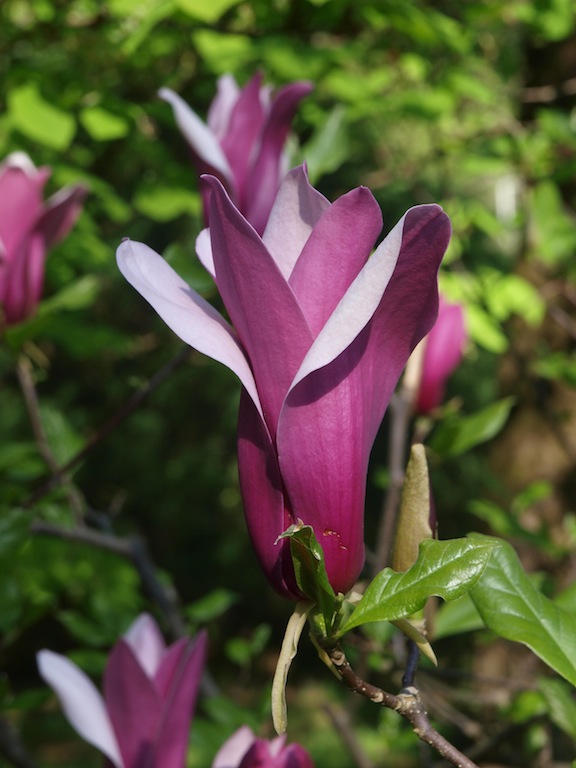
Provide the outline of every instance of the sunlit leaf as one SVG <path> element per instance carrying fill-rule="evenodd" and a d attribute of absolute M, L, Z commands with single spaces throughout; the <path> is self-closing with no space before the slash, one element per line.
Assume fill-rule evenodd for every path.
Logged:
<path fill-rule="evenodd" d="M 118 116 L 99 106 L 95 106 L 82 110 L 79 117 L 81 123 L 95 141 L 108 141 L 121 138 L 128 134 L 130 127 L 129 122 Z"/>
<path fill-rule="evenodd" d="M 473 414 L 461 417 L 457 416 L 450 417 L 438 425 L 430 441 L 430 445 L 433 450 L 442 456 L 457 456 L 491 439 L 500 432 L 507 420 L 511 409 L 515 402 L 515 398 L 509 397 L 496 402 Z"/>
<path fill-rule="evenodd" d="M 61 151 L 66 149 L 70 144 L 76 131 L 76 123 L 73 116 L 44 99 L 35 83 L 29 82 L 10 91 L 7 96 L 9 116 L 13 126 L 29 138 L 53 149 Z"/>
<path fill-rule="evenodd" d="M 180 0 L 176 0 L 176 6 L 185 13 L 194 18 L 209 24 L 216 22 L 231 8 L 239 2 L 239 0 L 208 0 Z"/>
<path fill-rule="evenodd" d="M 388 568 L 378 574 L 367 588 L 360 602 L 339 631 L 339 635 L 365 623 L 377 621 L 390 621 L 409 616 L 422 609 L 430 596 L 438 596 L 446 600 L 455 600 L 469 591 L 481 576 L 489 561 L 497 541 L 487 538 L 483 540 L 459 539 L 447 541 L 426 540 L 421 543 L 418 561 L 405 573 L 397 573 Z"/>

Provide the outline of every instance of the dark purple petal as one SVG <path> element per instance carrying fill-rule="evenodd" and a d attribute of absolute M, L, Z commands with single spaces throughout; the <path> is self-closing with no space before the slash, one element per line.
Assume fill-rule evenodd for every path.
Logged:
<path fill-rule="evenodd" d="M 233 205 L 220 183 L 212 177 L 207 177 L 205 182 L 211 184 L 212 190 L 210 218 L 212 222 L 210 230 L 217 286 L 224 303 L 249 359 L 270 433 L 274 437 L 278 414 L 286 392 L 312 341 L 312 336 L 292 291 L 259 236 Z"/>
<path fill-rule="evenodd" d="M 258 412 L 246 392 L 243 389 L 240 402 L 238 425 L 238 467 L 245 519 L 252 544 L 264 573 L 272 586 L 282 595 L 291 599 L 300 599 L 293 572 L 289 543 L 285 540 L 277 542 L 277 538 L 295 521 L 285 507 L 284 497 L 275 448 Z"/>
<path fill-rule="evenodd" d="M 290 277 L 289 281 L 314 337 L 318 334 L 367 260 L 381 231 L 382 225 L 381 211 L 371 192 L 366 187 L 360 187 L 342 196 L 326 209 L 314 228 L 297 261 Z"/>
<path fill-rule="evenodd" d="M 277 764 L 277 768 L 314 768 L 314 765 L 308 752 L 299 744 L 289 744 L 281 753 L 279 762 Z"/>
<path fill-rule="evenodd" d="M 240 206 L 247 218 L 261 235 L 264 230 L 280 183 L 281 155 L 296 110 L 300 102 L 313 88 L 312 83 L 296 82 L 282 88 L 275 94 L 263 128 L 257 155 L 253 160 L 250 171 L 244 184 L 240 187 L 243 191 Z"/>
<path fill-rule="evenodd" d="M 121 639 L 112 650 L 105 670 L 103 684 L 105 702 L 120 748 L 125 768 L 154 768 L 153 759 L 162 710 L 162 702 L 152 682 L 138 662 L 131 648 L 125 640 Z"/>
<path fill-rule="evenodd" d="M 201 631 L 193 641 L 185 641 L 186 645 L 182 652 L 182 641 L 176 644 L 174 656 L 169 653 L 162 666 L 167 668 L 161 672 L 159 678 L 163 677 L 165 672 L 171 673 L 171 681 L 166 693 L 162 715 L 156 746 L 156 756 L 154 768 L 181 768 L 185 765 L 191 721 L 193 717 L 202 674 L 205 664 L 207 648 L 207 634 Z M 174 668 L 173 663 L 176 656 L 180 656 L 178 665 Z M 168 674 L 162 684 L 164 689 Z"/>
<path fill-rule="evenodd" d="M 313 527 L 325 551 L 328 574 L 334 589 L 344 592 L 351 588 L 361 569 L 363 556 L 363 506 L 369 453 L 393 390 L 412 349 L 431 327 L 437 311 L 437 271 L 450 235 L 449 220 L 438 206 L 421 206 L 408 212 L 404 220 L 400 250 L 395 270 L 370 321 L 343 352 L 330 363 L 311 372 L 289 393 L 279 421 L 277 439 L 279 462 L 285 490 L 293 515 Z"/>
<path fill-rule="evenodd" d="M 256 141 L 262 129 L 265 117 L 264 109 L 260 97 L 260 90 L 262 78 L 261 73 L 257 73 L 242 90 L 232 110 L 226 134 L 220 143 L 232 170 L 236 188 L 240 196 L 240 207 L 242 211 L 242 191 L 245 187 L 250 162 Z"/>
<path fill-rule="evenodd" d="M 79 186 L 71 186 L 61 190 L 50 198 L 46 204 L 46 209 L 40 218 L 35 228 L 43 237 L 48 248 L 59 242 L 66 236 L 73 226 L 81 211 L 82 204 L 88 192 L 86 188 Z"/>
<path fill-rule="evenodd" d="M 46 251 L 44 240 L 38 233 L 31 233 L 25 237 L 13 251 L 12 258 L 0 280 L 0 302 L 2 302 L 4 319 L 7 325 L 19 323 L 33 315 L 41 297 L 43 288 Z"/>

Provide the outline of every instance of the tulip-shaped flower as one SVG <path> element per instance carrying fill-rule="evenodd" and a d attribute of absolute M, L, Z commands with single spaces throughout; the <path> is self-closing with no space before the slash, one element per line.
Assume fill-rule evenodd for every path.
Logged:
<path fill-rule="evenodd" d="M 224 75 L 219 79 L 217 94 L 210 107 L 206 125 L 178 95 L 168 88 L 162 88 L 158 94 L 172 106 L 176 121 L 192 152 L 193 159 L 199 173 L 211 173 L 220 179 L 234 203 L 259 234 L 263 232 L 284 171 L 283 149 L 294 114 L 301 99 L 313 89 L 309 82 L 294 82 L 272 93 L 270 88 L 261 85 L 262 76 L 259 72 L 241 90 L 232 75 Z M 204 188 L 203 193 L 205 217 L 208 222 L 209 202 L 209 188 Z"/>
<path fill-rule="evenodd" d="M 57 694 L 68 719 L 80 736 L 100 750 L 116 768 L 184 768 L 190 728 L 206 654 L 206 634 L 200 633 L 194 641 L 184 638 L 167 648 L 154 621 L 148 614 L 142 614 L 112 650 L 104 673 L 103 698 L 88 677 L 66 657 L 44 650 L 38 654 L 38 664 L 41 675 Z"/>
<path fill-rule="evenodd" d="M 197 243 L 198 256 L 213 275 L 234 328 L 147 246 L 127 240 L 117 250 L 121 272 L 185 342 L 232 368 L 244 386 L 240 407 L 238 441 L 240 482 L 249 533 L 261 564 L 272 585 L 284 596 L 301 599 L 295 583 L 289 543 L 277 537 L 299 519 L 312 527 L 324 550 L 328 576 L 334 591 L 345 593 L 352 587 L 364 564 L 363 516 L 369 454 L 388 402 L 412 349 L 431 327 L 438 311 L 437 271 L 450 236 L 450 222 L 438 205 L 422 205 L 409 210 L 371 256 L 371 252 L 382 227 L 381 211 L 370 191 L 360 186 L 331 204 L 309 184 L 303 168 L 296 168 L 284 178 L 262 238 L 237 210 L 216 178 L 208 178 L 212 191 L 209 229 L 200 234 Z"/>
<path fill-rule="evenodd" d="M 423 343 L 424 347 L 420 382 L 415 406 L 417 413 L 426 414 L 438 407 L 443 401 L 445 392 L 446 382 L 461 361 L 467 338 L 464 315 L 464 311 L 461 305 L 448 303 L 441 296 L 437 321 Z"/>
<path fill-rule="evenodd" d="M 0 324 L 13 325 L 26 319 L 34 313 L 42 294 L 44 275 L 44 264 L 47 250 L 64 238 L 72 227 L 80 211 L 87 190 L 80 186 L 65 187 L 45 202 L 42 197 L 43 189 L 51 173 L 49 168 L 35 168 L 31 160 L 23 153 L 12 153 L 0 165 Z"/>
<path fill-rule="evenodd" d="M 298 744 L 285 745 L 285 734 L 269 740 L 256 738 L 249 726 L 244 726 L 239 729 L 226 741 L 217 754 L 211 768 L 313 768 L 312 760 L 306 750 Z"/>

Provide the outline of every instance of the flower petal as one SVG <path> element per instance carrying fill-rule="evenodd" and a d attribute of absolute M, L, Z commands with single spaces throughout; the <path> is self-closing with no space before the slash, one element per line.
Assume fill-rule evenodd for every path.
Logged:
<path fill-rule="evenodd" d="M 437 321 L 424 342 L 424 353 L 422 363 L 422 372 L 416 405 L 418 413 L 427 413 L 441 404 L 444 397 L 446 381 L 457 366 L 461 359 L 467 336 L 465 325 L 463 308 L 457 304 L 449 304 L 441 299 Z"/>
<path fill-rule="evenodd" d="M 400 220 L 378 247 L 354 281 L 317 337 L 305 358 L 291 386 L 293 388 L 310 373 L 328 364 L 344 351 L 371 319 L 380 303 L 393 274 L 402 249 L 408 254 L 408 248 L 419 247 L 422 255 L 428 256 L 428 243 L 423 237 L 420 243 L 419 234 L 421 230 L 430 229 L 425 234 L 443 254 L 450 234 L 449 220 L 437 204 L 412 207 Z M 415 269 L 412 275 L 416 286 L 420 278 Z"/>
<path fill-rule="evenodd" d="M 116 768 L 127 768 L 121 757 L 117 740 L 102 697 L 89 678 L 75 665 L 65 657 L 47 650 L 38 652 L 37 660 L 40 673 L 44 680 L 51 686 L 58 696 L 67 719 L 81 737 L 97 748 L 110 759 Z"/>
<path fill-rule="evenodd" d="M 220 77 L 217 82 L 217 93 L 210 105 L 207 117 L 207 125 L 220 142 L 227 132 L 233 107 L 240 95 L 240 90 L 234 77 L 230 74 L 225 74 Z"/>
<path fill-rule="evenodd" d="M 340 197 L 326 210 L 316 224 L 297 261 L 290 277 L 289 283 L 295 294 L 314 336 L 318 334 L 368 259 L 382 228 L 382 217 L 380 208 L 372 194 L 366 187 L 360 187 Z"/>
<path fill-rule="evenodd" d="M 246 358 L 230 326 L 216 310 L 180 278 L 164 259 L 144 244 L 126 240 L 117 249 L 118 266 L 123 275 L 133 286 L 154 308 L 170 328 L 184 341 L 199 351 L 226 365 L 237 375 L 257 406 L 261 410 L 260 403 L 253 376 Z"/>
<path fill-rule="evenodd" d="M 151 765 L 162 715 L 162 701 L 152 681 L 141 666 L 132 649 L 126 641 L 121 639 L 114 647 L 109 656 L 104 675 L 103 686 L 104 698 L 126 768 L 137 768 L 144 765 Z"/>
<path fill-rule="evenodd" d="M 206 228 L 201 231 L 196 240 L 195 248 L 199 260 L 203 266 L 215 280 L 215 270 L 209 229 Z"/>
<path fill-rule="evenodd" d="M 0 166 L 0 207 L 2 214 L 0 221 L 0 239 L 3 243 L 9 262 L 22 240 L 33 228 L 44 209 L 44 204 L 42 198 L 42 192 L 50 173 L 50 169 L 46 168 L 35 169 L 28 157 L 22 153 L 15 153 L 7 158 Z"/>
<path fill-rule="evenodd" d="M 46 209 L 40 218 L 35 228 L 44 238 L 47 247 L 50 247 L 63 239 L 73 226 L 80 213 L 82 204 L 89 191 L 84 187 L 77 185 L 64 188 L 49 198 L 46 204 Z"/>
<path fill-rule="evenodd" d="M 276 451 L 267 428 L 247 394 L 243 390 L 240 401 L 238 424 L 238 467 L 245 519 L 252 544 L 261 566 L 268 580 L 278 593 L 290 599 L 301 599 L 295 580 L 288 540 L 277 541 L 278 537 L 295 521 L 286 507 Z"/>
<path fill-rule="evenodd" d="M 149 614 L 145 613 L 139 616 L 124 635 L 124 639 L 132 649 L 136 658 L 149 678 L 153 679 L 161 663 L 166 647 L 158 626 L 153 618 Z"/>
<path fill-rule="evenodd" d="M 370 259 L 316 340 L 318 348 L 303 365 L 286 400 L 278 424 L 277 447 L 282 477 L 293 515 L 312 525 L 325 552 L 328 575 L 335 590 L 345 592 L 352 586 L 361 569 L 363 557 L 363 516 L 365 484 L 370 450 L 385 410 L 401 372 L 413 348 L 432 325 L 437 309 L 437 270 L 449 238 L 450 228 L 448 219 L 438 206 L 424 206 L 409 211 L 395 230 Z M 323 349 L 321 336 L 332 322 L 334 335 Z M 365 325 L 362 295 L 372 314 Z M 372 292 L 375 285 L 380 289 L 379 303 Z"/>
<path fill-rule="evenodd" d="M 240 189 L 244 189 L 244 196 L 241 202 L 241 208 L 248 219 L 260 234 L 264 231 L 280 181 L 281 163 L 281 154 L 296 110 L 300 102 L 313 88 L 312 84 L 307 82 L 294 82 L 280 89 L 274 96 L 260 136 L 256 157 L 251 158 L 251 169 Z"/>
<path fill-rule="evenodd" d="M 230 166 L 238 195 L 245 188 L 255 144 L 262 128 L 265 117 L 265 112 L 260 99 L 260 90 L 262 78 L 262 74 L 258 72 L 252 78 L 242 89 L 233 107 L 226 135 L 221 139 L 221 146 Z M 239 206 L 244 211 L 243 203 L 241 199 Z"/>
<path fill-rule="evenodd" d="M 181 768 L 185 766 L 191 720 L 192 720 L 207 652 L 207 634 L 203 631 L 192 641 L 184 639 L 184 649 L 181 648 L 182 642 L 178 643 L 171 647 L 163 664 L 162 673 L 170 666 L 172 673 L 171 680 L 164 703 L 162 718 L 155 751 L 156 757 L 154 768 Z M 179 661 L 174 669 L 173 662 L 179 654 Z M 173 648 L 175 653 L 172 659 Z"/>
<path fill-rule="evenodd" d="M 202 172 L 212 169 L 231 182 L 233 175 L 230 165 L 222 148 L 217 138 L 212 131 L 196 114 L 182 98 L 169 88 L 161 88 L 158 93 L 161 98 L 171 105 L 177 125 L 193 152 L 203 164 Z"/>
<path fill-rule="evenodd" d="M 212 764 L 212 768 L 238 768 L 240 762 L 248 750 L 254 742 L 256 738 L 249 726 L 245 725 L 240 727 L 232 736 L 227 739 L 217 753 Z"/>
<path fill-rule="evenodd" d="M 290 383 L 312 341 L 312 336 L 292 291 L 258 235 L 232 203 L 219 181 L 213 177 L 203 177 L 212 188 L 210 218 L 212 224 L 210 231 L 218 289 L 234 326 L 250 361 L 267 425 L 273 438 L 280 407 Z"/>
<path fill-rule="evenodd" d="M 289 279 L 293 269 L 312 231 L 324 212 L 330 205 L 329 201 L 309 184 L 304 165 L 291 170 L 282 180 L 262 238 L 265 245 L 275 261 L 285 279 Z"/>

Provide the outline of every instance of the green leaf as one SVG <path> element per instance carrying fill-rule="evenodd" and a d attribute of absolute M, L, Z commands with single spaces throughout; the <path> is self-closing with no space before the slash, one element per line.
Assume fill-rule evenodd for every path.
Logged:
<path fill-rule="evenodd" d="M 447 601 L 459 598 L 471 589 L 483 573 L 497 543 L 486 536 L 486 540 L 457 539 L 446 541 L 429 540 L 421 542 L 418 561 L 405 573 L 397 573 L 388 568 L 378 574 L 368 587 L 357 607 L 339 631 L 339 636 L 353 628 L 369 622 L 382 621 L 392 621 L 409 616 L 422 609 L 430 596 L 438 596 Z"/>
<path fill-rule="evenodd" d="M 234 593 L 228 590 L 220 588 L 212 591 L 203 597 L 193 603 L 186 608 L 186 616 L 195 622 L 204 623 L 211 621 L 222 615 L 234 604 L 238 601 L 238 596 Z"/>
<path fill-rule="evenodd" d="M 318 606 L 324 618 L 327 631 L 331 626 L 337 599 L 326 572 L 323 550 L 316 538 L 312 527 L 305 525 L 292 525 L 279 538 L 289 538 L 297 585 L 303 594 Z"/>
<path fill-rule="evenodd" d="M 483 628 L 484 624 L 475 606 L 468 593 L 460 598 L 456 600 L 441 605 L 435 617 L 433 626 L 434 630 L 432 639 L 435 641 L 442 638 L 456 635 Z"/>
<path fill-rule="evenodd" d="M 502 331 L 499 325 L 490 315 L 477 305 L 469 304 L 466 308 L 466 315 L 468 331 L 472 340 L 488 351 L 496 354 L 500 354 L 506 351 L 508 347 L 508 339 Z"/>
<path fill-rule="evenodd" d="M 491 439 L 502 429 L 508 418 L 511 409 L 515 401 L 515 397 L 508 397 L 496 402 L 473 414 L 463 417 L 456 416 L 448 418 L 437 427 L 430 441 L 431 448 L 440 455 L 446 457 L 458 456 L 474 447 Z"/>
<path fill-rule="evenodd" d="M 140 189 L 136 194 L 134 200 L 134 206 L 139 212 L 155 221 L 169 221 L 183 214 L 199 215 L 201 207 L 200 198 L 198 193 L 189 189 L 156 185 L 151 188 Z"/>
<path fill-rule="evenodd" d="M 68 148 L 76 131 L 76 123 L 73 116 L 51 104 L 42 97 L 35 83 L 30 82 L 8 92 L 8 109 L 11 122 L 14 127 L 29 138 L 55 150 L 62 151 Z"/>
<path fill-rule="evenodd" d="M 211 24 L 217 21 L 231 8 L 239 2 L 239 0 L 211 0 L 208 2 L 205 0 L 176 0 L 176 6 L 185 13 L 208 24 Z"/>
<path fill-rule="evenodd" d="M 127 135 L 130 129 L 129 122 L 101 107 L 96 106 L 82 110 L 79 117 L 80 121 L 91 137 L 96 141 L 108 141 L 121 138 Z"/>
<path fill-rule="evenodd" d="M 559 679 L 540 678 L 538 681 L 538 688 L 543 695 L 546 701 L 550 715 L 551 720 L 563 731 L 576 741 L 576 703 L 573 698 L 574 690 Z"/>
<path fill-rule="evenodd" d="M 524 570 L 513 548 L 505 542 L 500 541 L 481 577 L 471 591 L 470 595 L 486 626 L 505 639 L 523 643 L 553 669 L 572 683 L 576 685 L 576 615 L 563 610 L 537 590 Z M 477 542 L 497 540 L 478 534 L 472 534 L 468 539 Z"/>
<path fill-rule="evenodd" d="M 344 122 L 345 110 L 341 105 L 334 108 L 303 149 L 303 154 L 306 159 L 310 183 L 314 184 L 322 175 L 335 171 L 345 162 L 348 151 L 348 139 L 347 130 Z"/>

